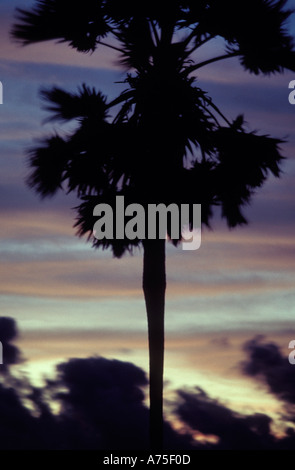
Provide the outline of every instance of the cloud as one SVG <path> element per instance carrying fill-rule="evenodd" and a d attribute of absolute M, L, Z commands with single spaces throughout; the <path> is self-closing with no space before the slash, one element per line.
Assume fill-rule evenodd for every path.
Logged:
<path fill-rule="evenodd" d="M 294 427 L 288 427 L 289 423 L 295 423 L 295 407 L 290 405 L 295 405 L 295 380 L 294 371 L 288 361 L 282 354 L 279 346 L 273 342 L 263 342 L 263 336 L 258 336 L 244 343 L 243 350 L 247 357 L 240 365 L 244 374 L 262 382 L 272 394 L 284 404 L 288 413 L 280 416 L 285 425 L 285 435 L 277 436 L 273 429 L 273 419 L 266 413 L 241 414 L 235 411 L 218 399 L 212 398 L 201 388 L 196 386 L 194 390 L 178 390 L 178 397 L 175 402 L 175 410 L 180 420 L 191 428 L 196 434 L 209 442 L 218 442 L 210 446 L 215 449 L 246 450 L 284 450 L 293 450 L 295 443 L 295 432 Z"/>
<path fill-rule="evenodd" d="M 93 429 L 100 438 L 100 445 L 104 448 L 128 448 L 131 442 L 133 448 L 146 448 L 148 437 L 148 413 L 146 408 L 143 404 L 144 394 L 141 388 L 146 386 L 148 382 L 144 372 L 133 364 L 114 360 L 110 360 L 100 357 L 94 357 L 83 359 L 71 359 L 66 363 L 60 364 L 57 369 L 59 373 L 55 387 L 67 388 L 67 392 L 60 392 L 55 395 L 62 403 L 61 419 L 66 419 L 70 416 L 75 416 L 83 423 Z"/>
<path fill-rule="evenodd" d="M 180 419 L 187 424 L 193 429 L 205 435 L 216 436 L 218 443 L 215 447 L 219 449 L 229 449 L 234 450 L 270 448 L 274 444 L 274 439 L 270 431 L 271 418 L 266 415 L 257 413 L 249 416 L 244 416 L 234 412 L 230 409 L 215 399 L 210 398 L 205 391 L 197 387 L 194 392 L 178 391 L 179 403 L 177 406 L 177 413 Z"/>
<path fill-rule="evenodd" d="M 248 355 L 248 359 L 241 364 L 243 373 L 260 381 L 266 385 L 267 389 L 279 399 L 290 404 L 295 404 L 295 371 L 291 364 L 289 363 L 288 358 L 283 356 L 280 349 L 277 344 L 271 342 L 267 343 L 262 341 L 263 337 L 259 336 L 245 343 L 244 349 Z"/>
<path fill-rule="evenodd" d="M 27 379 L 22 378 L 0 383 L 0 449 L 67 449 L 72 450 L 105 449 L 145 449 L 149 448 L 148 425 L 149 414 L 145 403 L 145 389 L 148 382 L 144 371 L 132 363 L 98 357 L 74 358 L 58 365 L 56 377 L 47 381 L 41 388 L 31 385 Z M 167 421 L 164 427 L 165 441 L 168 448 L 191 448 L 191 437 L 187 435 L 178 435 Z M 51 408 L 60 404 L 58 413 L 53 413 Z M 31 402 L 29 409 L 23 404 Z"/>
<path fill-rule="evenodd" d="M 3 354 L 3 364 L 0 364 L 0 373 L 6 373 L 10 365 L 19 363 L 22 361 L 21 354 L 20 350 L 15 345 L 10 343 L 15 341 L 18 336 L 18 333 L 16 323 L 14 319 L 9 317 L 0 317 L 0 340 L 2 344 Z"/>
<path fill-rule="evenodd" d="M 13 387 L 8 388 L 0 384 L 0 449 L 4 450 L 19 449 L 26 449 L 34 440 L 37 446 L 38 444 L 38 430 L 36 425 L 36 421 L 32 416 L 27 408 L 25 408 L 19 396 L 18 391 L 12 388 Z"/>
<path fill-rule="evenodd" d="M 289 427 L 285 428 L 285 435 L 278 437 L 272 431 L 272 418 L 266 414 L 261 413 L 245 414 L 241 414 L 234 411 L 217 399 L 211 398 L 205 391 L 198 387 L 192 391 L 178 390 L 178 397 L 175 402 L 175 410 L 180 421 L 188 425 L 197 438 L 207 442 L 207 448 L 219 450 L 294 450 L 295 440 L 295 433 L 293 428 Z M 290 417 L 286 420 L 290 422 Z"/>
<path fill-rule="evenodd" d="M 144 371 L 133 363 L 96 356 L 84 358 L 72 358 L 58 365 L 54 377 L 46 380 L 42 387 L 33 386 L 24 376 L 12 381 L 5 376 L 0 379 L 0 449 L 101 449 L 105 450 L 120 449 L 148 449 L 148 409 L 145 404 L 148 381 Z M 265 413 L 240 414 L 218 399 L 211 398 L 205 390 L 196 386 L 193 390 L 179 390 L 173 404 L 178 425 L 182 430 L 178 433 L 167 420 L 164 427 L 165 449 L 208 449 L 253 450 L 290 449 L 294 448 L 295 438 L 294 430 L 287 428 L 285 437 L 278 438 L 272 431 L 273 419 Z M 8 343 L 16 338 L 16 324 L 11 318 L 2 318 L 2 339 Z M 281 356 L 277 354 L 276 343 L 271 343 L 272 347 L 267 348 L 267 359 L 262 362 L 275 367 L 281 364 Z M 248 364 L 252 359 L 252 351 L 256 344 L 253 339 L 243 350 L 248 356 Z M 256 378 L 256 372 L 261 369 L 261 360 L 258 368 L 250 371 Z M 222 346 L 227 348 L 229 343 L 222 341 Z M 170 412 L 169 417 L 172 424 L 173 416 Z M 25 405 L 29 400 L 31 404 L 29 408 Z M 284 395 L 284 399 L 289 400 L 288 396 Z"/>

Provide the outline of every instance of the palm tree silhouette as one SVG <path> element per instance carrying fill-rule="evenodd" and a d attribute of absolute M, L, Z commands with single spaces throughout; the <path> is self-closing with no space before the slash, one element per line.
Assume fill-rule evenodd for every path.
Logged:
<path fill-rule="evenodd" d="M 227 0 L 171 1 L 166 4 L 153 0 L 85 0 L 81 3 L 68 0 L 36 0 L 32 10 L 18 9 L 18 19 L 12 30 L 12 37 L 24 45 L 47 40 L 58 40 L 81 52 L 91 52 L 100 46 L 112 48 L 120 54 L 122 67 L 129 70 L 126 74 L 126 90 L 111 102 L 101 93 L 84 85 L 73 94 L 56 87 L 41 92 L 53 120 L 66 121 L 76 120 L 78 125 L 71 135 L 64 136 L 57 134 L 45 138 L 29 152 L 31 172 L 27 182 L 43 197 L 52 196 L 60 189 L 76 193 L 82 202 L 76 207 L 78 235 L 88 234 L 95 247 L 111 248 L 115 256 L 119 257 L 139 245 L 143 245 L 143 288 L 147 311 L 150 361 L 150 424 L 151 448 L 162 448 L 163 400 L 164 317 L 166 279 L 165 266 L 165 240 L 129 239 L 108 239 L 98 240 L 93 237 L 93 207 L 100 202 L 114 205 L 116 196 L 123 195 L 127 201 L 140 203 L 145 206 L 149 203 L 202 203 L 202 222 L 208 225 L 213 214 L 213 206 L 219 206 L 230 228 L 247 223 L 241 211 L 243 205 L 249 203 L 256 188 L 261 187 L 269 173 L 279 177 L 282 157 L 279 148 L 281 140 L 246 130 L 242 114 L 231 122 L 216 106 L 206 92 L 196 86 L 195 71 L 216 61 L 237 57 L 244 69 L 255 74 L 270 74 L 288 69 L 295 71 L 295 55 L 291 38 L 284 24 L 292 12 L 286 9 L 285 0 Z M 217 36 L 224 39 L 225 54 L 198 62 L 198 49 Z"/>

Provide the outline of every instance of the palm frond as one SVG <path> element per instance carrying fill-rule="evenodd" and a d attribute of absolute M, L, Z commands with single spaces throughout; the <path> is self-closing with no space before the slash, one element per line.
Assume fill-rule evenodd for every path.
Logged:
<path fill-rule="evenodd" d="M 94 50 L 102 37 L 110 32 L 120 43 L 123 64 L 134 70 L 125 78 L 128 88 L 109 103 L 103 94 L 83 84 L 74 94 L 57 87 L 42 91 L 41 95 L 50 114 L 49 120 L 69 121 L 76 118 L 78 124 L 74 131 L 64 139 L 58 135 L 42 140 L 40 145 L 30 151 L 29 162 L 32 170 L 27 182 L 43 197 L 53 195 L 62 187 L 68 192 L 75 192 L 83 202 L 77 209 L 79 217 L 77 224 L 81 234 L 92 231 L 94 217 L 89 212 L 95 199 L 113 204 L 115 195 L 122 194 L 143 205 L 150 203 L 202 203 L 202 222 L 209 225 L 215 204 L 220 206 L 229 226 L 247 223 L 241 211 L 244 204 L 249 203 L 255 190 L 263 185 L 269 173 L 279 177 L 282 158 L 279 148 L 281 140 L 245 131 L 243 115 L 231 122 L 189 75 L 200 66 L 231 56 L 238 56 L 243 66 L 251 72 L 268 74 L 287 68 L 295 71 L 293 42 L 285 27 L 291 13 L 285 0 L 201 0 L 171 1 L 167 10 L 156 0 L 125 0 L 85 0 L 83 6 L 69 0 L 36 0 L 34 9 L 18 10 L 19 20 L 12 33 L 14 38 L 25 44 L 51 39 L 65 41 L 80 51 Z M 208 40 L 217 36 L 225 38 L 227 54 L 195 64 L 190 57 L 191 52 Z M 95 241 L 96 246 L 111 246 L 116 256 L 120 256 L 128 247 L 134 248 L 139 241 L 122 240 L 116 241 Z M 172 39 L 175 28 L 182 28 L 186 35 L 182 41 Z M 112 108 L 112 121 L 108 114 Z"/>
<path fill-rule="evenodd" d="M 131 240 L 126 237 L 122 239 L 116 239 L 115 235 L 116 225 L 116 219 L 114 218 L 114 238 L 107 238 L 99 239 L 95 238 L 93 230 L 94 225 L 97 219 L 93 214 L 94 207 L 98 204 L 102 203 L 107 204 L 114 208 L 116 204 L 116 196 L 123 195 L 126 197 L 125 202 L 127 206 L 130 201 L 128 199 L 128 195 L 115 191 L 110 191 L 110 189 L 100 195 L 83 197 L 81 204 L 80 204 L 74 208 L 77 214 L 75 225 L 73 226 L 77 228 L 77 235 L 81 237 L 87 235 L 89 241 L 91 241 L 94 248 L 111 249 L 113 253 L 114 257 L 120 258 L 127 252 L 132 253 L 136 247 L 140 246 L 141 240 L 137 239 Z"/>
<path fill-rule="evenodd" d="M 130 68 L 134 68 L 138 70 L 146 69 L 149 65 L 154 51 L 154 45 L 149 24 L 147 18 L 138 18 L 134 19 L 132 18 L 129 22 L 121 26 L 119 36 L 119 38 L 123 45 L 123 52 L 121 60 L 121 64 Z"/>
<path fill-rule="evenodd" d="M 179 159 L 178 166 L 187 150 L 191 150 L 191 145 L 202 148 L 205 152 L 210 153 L 213 149 L 211 141 L 211 132 L 216 124 L 209 108 L 214 105 L 205 92 L 198 87 L 194 86 L 194 80 L 178 73 L 178 63 L 174 64 L 174 71 L 171 66 L 170 73 L 166 71 L 165 62 L 161 62 L 159 68 L 164 67 L 165 72 L 159 73 L 156 65 L 144 74 L 139 73 L 134 77 L 129 77 L 128 83 L 133 91 L 132 101 L 136 104 L 132 118 L 136 121 L 138 127 L 145 130 L 146 138 L 150 139 L 150 145 L 154 145 L 157 154 L 161 155 L 160 161 L 157 156 L 158 167 L 162 161 L 163 166 L 172 165 L 171 154 L 177 154 Z"/>
<path fill-rule="evenodd" d="M 220 36 L 224 38 L 227 44 L 227 53 L 234 55 L 239 55 L 241 64 L 249 71 L 256 74 L 262 73 L 267 74 L 280 72 L 285 68 L 293 70 L 295 66 L 294 62 L 293 41 L 286 28 L 286 23 L 293 11 L 286 8 L 287 0 L 245 0 L 238 2 L 234 0 L 216 0 L 195 2 L 191 0 L 186 2 L 187 6 L 182 27 L 188 27 L 192 30 L 187 39 L 194 39 L 195 45 L 191 50 L 195 50 L 200 45 L 209 38 Z M 203 66 L 213 61 L 204 61 Z"/>
<path fill-rule="evenodd" d="M 17 9 L 17 17 L 18 23 L 14 25 L 11 34 L 14 39 L 24 45 L 42 41 L 53 40 L 58 40 L 62 42 L 68 42 L 70 46 L 82 52 L 94 51 L 97 44 L 97 39 L 105 36 L 109 30 L 109 27 L 103 11 L 103 0 L 84 0 L 83 3 L 69 0 L 37 0 L 35 7 L 30 10 L 22 9 Z"/>
<path fill-rule="evenodd" d="M 212 36 L 222 36 L 227 42 L 229 51 L 239 54 L 243 66 L 248 70 L 256 74 L 261 72 L 265 74 L 279 72 L 284 68 L 294 69 L 294 55 L 292 51 L 293 41 L 286 28 L 286 22 L 293 11 L 285 8 L 287 0 L 245 0 L 238 2 L 234 0 L 210 0 L 199 17 L 196 32 L 200 38 L 208 33 Z"/>
<path fill-rule="evenodd" d="M 248 133 L 241 130 L 241 119 L 235 124 L 239 124 L 239 128 L 233 126 L 230 128 L 220 128 L 214 132 L 212 138 L 216 147 L 218 162 L 215 170 L 216 176 L 216 180 L 217 196 L 222 206 L 222 214 L 226 219 L 230 228 L 247 222 L 241 212 L 242 206 L 249 203 L 255 190 L 262 186 L 270 172 L 276 177 L 280 177 L 280 164 L 284 158 L 280 153 L 280 144 L 284 142 L 278 139 L 272 138 L 266 135 L 258 135 L 254 132 Z"/>
<path fill-rule="evenodd" d="M 83 84 L 78 90 L 78 93 L 71 93 L 63 90 L 57 87 L 47 90 L 45 89 L 41 90 L 41 96 L 45 101 L 51 103 L 43 107 L 44 109 L 54 114 L 47 120 L 50 121 L 56 120 L 65 121 L 78 118 L 92 118 L 101 121 L 107 119 L 107 109 L 106 98 L 101 92 L 97 92 L 94 88 L 92 89 Z"/>
<path fill-rule="evenodd" d="M 62 188 L 62 183 L 64 179 L 64 173 L 68 159 L 68 147 L 66 141 L 57 135 L 40 141 L 40 146 L 30 149 L 28 153 L 29 161 L 28 161 L 31 171 L 26 183 L 37 192 L 42 198 L 54 195 L 58 190 Z"/>

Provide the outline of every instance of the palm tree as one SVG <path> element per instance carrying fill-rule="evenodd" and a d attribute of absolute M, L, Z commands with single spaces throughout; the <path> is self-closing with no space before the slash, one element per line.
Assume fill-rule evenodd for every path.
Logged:
<path fill-rule="evenodd" d="M 153 0 L 85 0 L 81 3 L 68 0 L 36 0 L 32 10 L 18 9 L 18 19 L 12 30 L 12 37 L 24 45 L 47 40 L 65 42 L 78 51 L 87 53 L 103 46 L 117 50 L 126 73 L 126 90 L 111 102 L 101 93 L 84 85 L 74 94 L 56 87 L 41 92 L 53 119 L 66 122 L 76 120 L 78 125 L 70 135 L 55 134 L 45 138 L 29 154 L 31 173 L 27 182 L 43 197 L 52 196 L 59 190 L 76 193 L 82 202 L 76 207 L 78 235 L 87 234 L 94 247 L 111 248 L 115 256 L 119 257 L 138 246 L 143 245 L 143 288 L 147 312 L 150 362 L 150 431 L 152 448 L 162 448 L 163 403 L 164 315 L 165 295 L 165 240 L 129 239 L 97 239 L 93 237 L 93 207 L 100 202 L 114 205 L 116 196 L 123 195 L 127 201 L 140 203 L 145 206 L 149 203 L 202 203 L 202 222 L 208 225 L 213 214 L 212 208 L 219 205 L 230 228 L 247 223 L 241 211 L 243 205 L 249 203 L 255 190 L 262 186 L 269 173 L 279 177 L 282 157 L 279 148 L 282 140 L 246 131 L 243 116 L 230 120 L 222 113 L 207 94 L 196 85 L 195 71 L 214 62 L 237 57 L 244 69 L 255 74 L 281 73 L 286 68 L 295 71 L 295 52 L 285 24 L 291 13 L 284 0 L 217 0 L 181 1 L 171 0 L 166 4 Z M 197 59 L 199 49 L 217 36 L 224 39 L 224 54 L 201 61 Z M 181 240 L 172 240 L 176 244 Z"/>

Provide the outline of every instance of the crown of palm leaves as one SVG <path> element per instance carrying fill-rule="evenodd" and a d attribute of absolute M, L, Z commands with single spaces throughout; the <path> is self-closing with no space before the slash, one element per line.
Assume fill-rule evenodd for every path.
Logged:
<path fill-rule="evenodd" d="M 77 120 L 78 126 L 72 134 L 65 137 L 55 134 L 44 139 L 29 152 L 29 163 L 32 170 L 27 182 L 43 197 L 53 195 L 62 187 L 68 192 L 75 191 L 82 200 L 77 209 L 77 224 L 79 235 L 92 234 L 94 205 L 100 202 L 114 203 L 116 195 L 123 195 L 130 201 L 145 204 L 149 202 L 202 203 L 202 221 L 209 225 L 214 205 L 219 205 L 230 227 L 247 222 L 241 211 L 244 204 L 249 202 L 254 191 L 263 184 L 269 173 L 279 177 L 282 157 L 279 148 L 281 140 L 245 130 L 243 115 L 231 121 L 225 117 L 205 92 L 198 87 L 192 73 L 203 65 L 224 58 L 237 56 L 245 69 L 256 74 L 276 73 L 285 68 L 295 70 L 295 56 L 292 37 L 287 32 L 286 23 L 292 12 L 286 8 L 286 0 L 250 0 L 238 2 L 232 0 L 170 1 L 169 8 L 157 1 L 84 0 L 83 4 L 66 0 L 38 0 L 32 10 L 18 9 L 18 22 L 12 30 L 12 36 L 23 44 L 53 39 L 66 42 L 81 52 L 94 51 L 101 43 L 119 51 L 122 64 L 131 70 L 126 77 L 126 90 L 111 102 L 101 93 L 84 85 L 73 94 L 56 87 L 41 92 L 52 120 L 68 121 Z M 193 62 L 192 54 L 206 42 L 219 35 L 225 42 L 225 55 L 198 63 Z M 93 240 L 95 246 L 112 246 L 114 253 L 119 256 L 126 250 L 139 244 L 140 240 Z"/>

